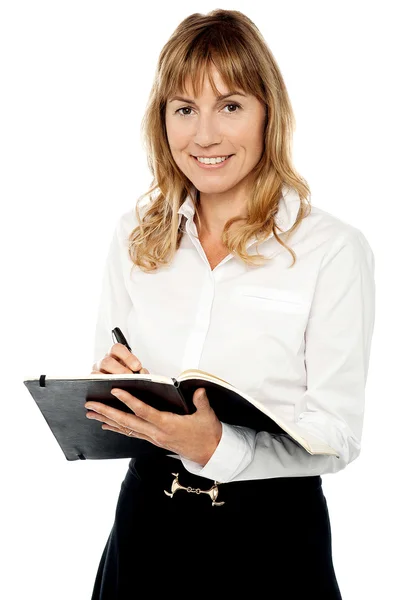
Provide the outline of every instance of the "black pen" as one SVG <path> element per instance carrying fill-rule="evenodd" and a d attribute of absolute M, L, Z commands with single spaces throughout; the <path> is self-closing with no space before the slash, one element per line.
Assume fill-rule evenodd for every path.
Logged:
<path fill-rule="evenodd" d="M 116 343 L 120 343 L 127 347 L 127 348 L 131 353 L 132 351 L 124 335 L 119 327 L 115 327 L 112 331 L 113 338 Z M 132 372 L 138 374 L 141 372 L 139 371 L 134 371 Z"/>

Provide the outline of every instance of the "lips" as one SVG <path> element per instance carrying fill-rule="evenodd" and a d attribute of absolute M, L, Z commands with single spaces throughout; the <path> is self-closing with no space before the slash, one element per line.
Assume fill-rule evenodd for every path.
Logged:
<path fill-rule="evenodd" d="M 208 163 L 208 164 L 200 162 L 196 157 L 192 155 L 192 158 L 194 158 L 197 167 L 202 170 L 207 171 L 217 171 L 227 167 L 225 166 L 229 164 L 230 158 L 235 155 L 228 155 L 225 159 L 218 163 Z"/>
<path fill-rule="evenodd" d="M 203 156 L 197 155 L 199 156 L 193 155 L 191 155 L 195 158 L 209 158 L 207 159 L 216 158 L 222 158 L 226 157 L 228 158 L 234 154 L 230 154 L 232 155 L 226 155 L 208 156 Z"/>

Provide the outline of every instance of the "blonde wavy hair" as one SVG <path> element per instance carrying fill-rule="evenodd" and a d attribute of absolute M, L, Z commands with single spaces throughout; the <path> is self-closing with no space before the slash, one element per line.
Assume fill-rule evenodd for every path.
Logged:
<path fill-rule="evenodd" d="M 156 73 L 141 126 L 148 164 L 152 177 L 151 188 L 138 199 L 135 210 L 138 223 L 129 236 L 129 253 L 133 263 L 146 272 L 151 272 L 163 265 L 169 265 L 180 244 L 183 232 L 179 225 L 178 211 L 188 194 L 192 198 L 200 229 L 201 225 L 197 209 L 199 192 L 176 164 L 170 151 L 165 124 L 165 111 L 168 98 L 177 93 L 186 92 L 185 83 L 190 80 L 196 97 L 201 93 L 204 77 L 208 75 L 215 96 L 218 91 L 208 69 L 213 63 L 229 90 L 238 87 L 253 95 L 266 106 L 263 155 L 253 171 L 253 183 L 247 206 L 247 217 L 234 217 L 226 223 L 221 240 L 228 250 L 250 265 L 257 266 L 269 259 L 259 254 L 248 255 L 245 244 L 255 235 L 258 246 L 272 231 L 277 241 L 291 253 L 295 265 L 296 253 L 278 236 L 277 229 L 281 230 L 275 222 L 279 201 L 284 183 L 298 191 L 300 206 L 295 223 L 283 236 L 288 239 L 310 211 L 310 189 L 306 181 L 295 170 L 292 163 L 291 148 L 295 119 L 282 74 L 260 31 L 250 19 L 239 11 L 216 9 L 205 15 L 197 13 L 190 15 L 181 22 L 162 49 L 158 61 Z M 243 224 L 230 232 L 231 224 L 242 220 Z M 141 202 L 146 196 L 150 197 L 143 212 Z"/>

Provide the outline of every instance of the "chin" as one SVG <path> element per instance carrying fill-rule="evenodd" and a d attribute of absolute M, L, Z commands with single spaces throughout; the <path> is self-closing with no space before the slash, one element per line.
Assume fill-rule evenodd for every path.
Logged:
<path fill-rule="evenodd" d="M 222 178 L 217 181 L 216 178 L 207 178 L 209 179 L 204 178 L 204 179 L 193 180 L 194 185 L 201 191 L 208 193 L 215 192 L 224 192 L 229 190 L 233 188 L 237 185 L 237 182 L 229 181 Z"/>

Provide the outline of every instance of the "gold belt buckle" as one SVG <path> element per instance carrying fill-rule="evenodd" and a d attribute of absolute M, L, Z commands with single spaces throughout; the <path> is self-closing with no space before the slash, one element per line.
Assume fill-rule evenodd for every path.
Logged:
<path fill-rule="evenodd" d="M 220 482 L 215 481 L 211 488 L 207 490 L 203 490 L 199 488 L 186 487 L 181 485 L 178 480 L 179 473 L 171 473 L 175 477 L 171 485 L 171 492 L 164 490 L 165 494 L 172 498 L 175 492 L 179 490 L 184 490 L 190 493 L 194 493 L 199 494 L 204 493 L 209 495 L 212 501 L 212 506 L 220 506 L 224 504 L 224 501 L 220 502 L 216 502 L 218 495 L 219 491 L 218 486 Z"/>

